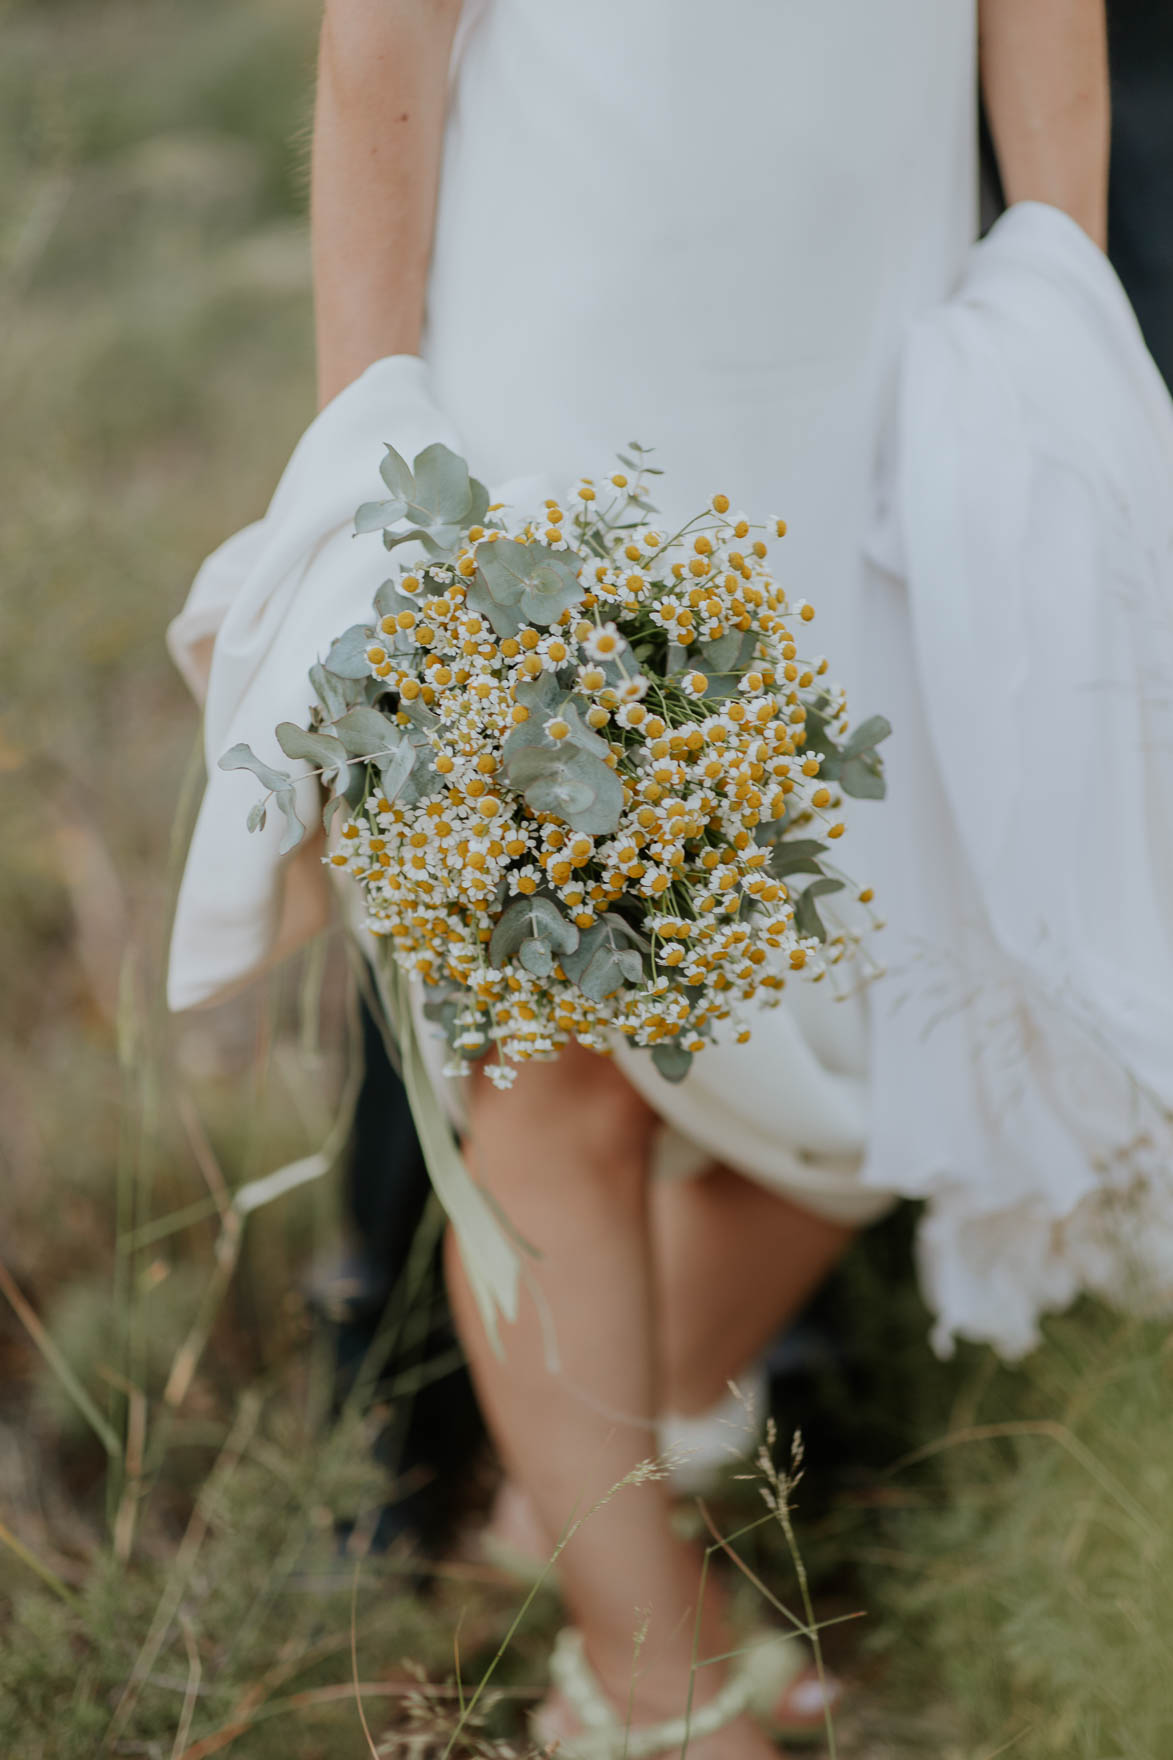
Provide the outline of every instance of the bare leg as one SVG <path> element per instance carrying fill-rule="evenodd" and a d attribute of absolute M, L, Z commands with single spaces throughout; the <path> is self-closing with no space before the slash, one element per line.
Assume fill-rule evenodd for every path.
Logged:
<path fill-rule="evenodd" d="M 706 1411 L 723 1397 L 728 1379 L 738 1376 L 813 1293 L 854 1237 L 855 1230 L 819 1217 L 789 1199 L 722 1167 L 690 1180 L 656 1182 L 652 1197 L 658 1316 L 662 1355 L 665 1409 L 686 1416 Z"/>
<path fill-rule="evenodd" d="M 472 1086 L 471 1157 L 476 1173 L 501 1202 L 517 1227 L 543 1254 L 536 1275 L 556 1330 L 563 1373 L 552 1374 L 546 1364 L 540 1313 L 528 1294 L 517 1323 L 504 1331 L 505 1358 L 493 1355 L 450 1242 L 449 1275 L 454 1310 L 491 1430 L 506 1466 L 529 1495 L 550 1542 L 602 1499 L 558 1561 L 563 1592 L 602 1683 L 621 1707 L 631 1687 L 635 1631 L 645 1616 L 650 1620 L 634 1694 L 635 1721 L 648 1722 L 679 1714 L 684 1708 L 702 1566 L 697 1550 L 673 1536 L 664 1486 L 659 1481 L 624 1485 L 608 1499 L 610 1489 L 656 1452 L 651 1418 L 659 1405 L 646 1168 L 652 1116 L 611 1064 L 572 1047 L 556 1063 L 527 1066 L 512 1090 L 501 1094 L 480 1076 Z M 763 1760 L 772 1750 L 747 1719 L 707 1743 L 695 1743 L 696 1760 Z M 730 1647 L 718 1594 L 710 1590 L 702 1616 L 700 1656 L 721 1654 Z M 721 1671 L 709 1667 L 698 1676 L 697 1702 L 715 1692 Z"/>

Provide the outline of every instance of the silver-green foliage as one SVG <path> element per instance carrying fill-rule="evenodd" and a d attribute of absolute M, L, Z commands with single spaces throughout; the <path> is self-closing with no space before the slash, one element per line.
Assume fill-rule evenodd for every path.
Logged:
<path fill-rule="evenodd" d="M 388 550 L 410 542 L 420 542 L 433 561 L 449 557 L 467 530 L 485 519 L 489 503 L 488 490 L 469 475 L 465 461 L 439 441 L 417 455 L 411 467 L 389 444 L 379 471 L 391 494 L 387 500 L 362 504 L 355 514 L 355 531 L 360 534 L 381 530 Z M 391 530 L 405 522 L 408 528 L 400 532 Z"/>

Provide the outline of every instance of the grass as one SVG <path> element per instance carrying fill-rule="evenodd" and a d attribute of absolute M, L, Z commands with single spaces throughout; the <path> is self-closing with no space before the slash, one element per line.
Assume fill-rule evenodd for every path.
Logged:
<path fill-rule="evenodd" d="M 162 631 L 206 550 L 261 509 L 312 403 L 303 166 L 316 8 L 309 0 L 10 0 L 0 7 L 0 406 L 0 783 L 5 833 L 0 869 L 0 1171 L 5 1197 L 0 1339 L 0 1746 L 6 1760 L 87 1760 L 99 1753 L 300 1760 L 370 1753 L 355 1704 L 361 1698 L 376 1746 L 419 1760 L 445 1755 L 476 1683 L 511 1637 L 454 1754 L 505 1754 L 540 1675 L 555 1605 L 453 1562 L 425 1594 L 405 1566 L 334 1557 L 334 1517 L 366 1519 L 387 1488 L 370 1463 L 362 1414 L 326 1429 L 327 1373 L 299 1296 L 305 1264 L 334 1227 L 334 1191 L 322 1178 L 242 1218 L 232 1193 L 322 1146 L 346 1085 L 350 1039 L 340 964 L 288 972 L 265 992 L 183 1023 L 167 1023 L 159 998 L 162 945 L 178 853 L 170 828 L 190 778 L 196 718 L 162 652 Z M 1166 1760 L 1173 1749 L 1173 1697 L 1166 1692 L 1173 1613 L 1173 1352 L 1163 1325 L 1123 1321 L 1089 1304 L 1051 1326 L 1045 1347 L 1016 1372 L 973 1350 L 944 1366 L 928 1355 L 902 1219 L 873 1234 L 823 1300 L 846 1353 L 788 1391 L 781 1420 L 806 1435 L 807 1473 L 793 1497 L 793 1523 L 819 1618 L 866 1609 L 866 1619 L 826 1630 L 827 1651 L 859 1684 L 837 1736 L 842 1759 Z M 786 1536 L 751 1486 L 734 1486 L 712 1513 L 749 1568 L 793 1607 L 803 1592 Z"/>

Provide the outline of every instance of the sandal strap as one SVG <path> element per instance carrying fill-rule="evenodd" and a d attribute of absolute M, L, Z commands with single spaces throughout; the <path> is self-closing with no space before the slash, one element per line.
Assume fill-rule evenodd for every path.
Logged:
<path fill-rule="evenodd" d="M 762 1644 L 774 1644 L 774 1638 L 754 1642 L 736 1659 L 723 1686 L 713 1698 L 692 1712 L 657 1724 L 632 1729 L 618 1716 L 589 1663 L 580 1631 L 565 1627 L 556 1638 L 550 1664 L 550 1679 L 583 1725 L 583 1733 L 560 1745 L 562 1760 L 649 1760 L 689 1741 L 711 1735 L 747 1711 L 762 1685 Z"/>

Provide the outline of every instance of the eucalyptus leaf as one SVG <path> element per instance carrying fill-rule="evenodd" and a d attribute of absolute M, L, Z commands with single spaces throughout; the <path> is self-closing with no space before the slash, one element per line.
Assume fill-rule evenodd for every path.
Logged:
<path fill-rule="evenodd" d="M 786 853 L 784 845 L 775 846 L 768 864 L 768 871 L 774 879 L 784 879 L 798 875 L 810 875 L 817 876 L 823 873 L 821 865 L 814 859 Z"/>
<path fill-rule="evenodd" d="M 543 671 L 537 678 L 521 680 L 515 687 L 514 694 L 517 701 L 533 711 L 542 708 L 551 711 L 561 704 L 564 695 L 553 674 Z"/>
<path fill-rule="evenodd" d="M 374 607 L 380 618 L 395 614 L 404 607 L 404 596 L 400 594 L 398 582 L 392 578 L 382 582 L 376 591 L 374 599 Z"/>
<path fill-rule="evenodd" d="M 278 846 L 278 853 L 283 856 L 289 853 L 301 843 L 305 835 L 305 828 L 296 811 L 294 791 L 292 789 L 279 791 L 275 798 L 277 806 L 284 816 L 285 822 L 285 830 L 281 841 Z"/>
<path fill-rule="evenodd" d="M 754 630 L 743 631 L 732 628 L 719 638 L 701 645 L 701 652 L 707 667 L 717 674 L 735 673 L 739 676 L 745 670 L 753 654 L 758 636 Z"/>
<path fill-rule="evenodd" d="M 582 932 L 577 948 L 562 957 L 563 970 L 590 1000 L 602 1001 L 625 983 L 638 984 L 644 975 L 643 960 L 640 952 L 629 943 L 641 940 L 620 918 L 608 915 Z"/>
<path fill-rule="evenodd" d="M 574 745 L 580 751 L 605 759 L 610 754 L 610 745 L 598 733 L 587 725 L 575 703 L 567 702 L 561 708 L 562 717 L 567 721 L 570 730 L 566 738 L 567 742 Z"/>
<path fill-rule="evenodd" d="M 235 745 L 220 758 L 218 767 L 226 771 L 246 769 L 253 773 L 273 795 L 276 803 L 285 820 L 285 830 L 279 846 L 279 855 L 287 854 L 300 843 L 305 834 L 305 828 L 296 811 L 295 789 L 290 774 L 276 769 L 258 758 L 248 745 L 242 742 Z"/>
<path fill-rule="evenodd" d="M 440 525 L 430 530 L 423 532 L 421 540 L 424 548 L 432 561 L 439 562 L 448 561 L 464 536 L 464 529 L 457 525 Z"/>
<path fill-rule="evenodd" d="M 267 822 L 267 810 L 264 801 L 258 801 L 250 808 L 246 821 L 247 829 L 250 833 L 262 830 Z"/>
<path fill-rule="evenodd" d="M 490 505 L 490 492 L 486 486 L 474 478 L 469 478 L 470 500 L 465 522 L 468 527 L 484 524 Z"/>
<path fill-rule="evenodd" d="M 776 818 L 764 821 L 756 827 L 754 833 L 755 841 L 759 847 L 774 845 L 787 836 L 798 814 L 792 807 L 792 803 L 797 797 L 793 795 L 785 798 L 783 812 Z"/>
<path fill-rule="evenodd" d="M 514 637 L 524 625 L 526 621 L 515 606 L 506 605 L 494 599 L 484 584 L 474 576 L 467 586 L 467 602 L 469 609 L 486 618 L 499 638 Z"/>
<path fill-rule="evenodd" d="M 338 735 L 344 747 L 354 758 L 369 761 L 379 770 L 383 793 L 390 800 L 402 793 L 420 755 L 415 740 L 387 716 L 372 708 L 359 707 L 351 711 L 336 724 Z"/>
<path fill-rule="evenodd" d="M 844 792 L 855 798 L 872 799 L 884 799 L 886 792 L 886 783 L 880 758 L 873 753 L 866 756 L 854 756 L 844 759 L 841 766 L 839 780 Z"/>
<path fill-rule="evenodd" d="M 394 800 L 403 790 L 415 767 L 416 751 L 411 741 L 404 739 L 391 757 L 380 764 L 381 781 L 384 795 L 388 800 Z"/>
<path fill-rule="evenodd" d="M 419 697 L 411 700 L 404 699 L 399 702 L 399 713 L 405 714 L 414 727 L 429 733 L 440 725 L 440 718 Z"/>
<path fill-rule="evenodd" d="M 360 699 L 365 688 L 366 680 L 343 679 L 332 673 L 327 672 L 322 665 L 316 664 L 310 669 L 309 680 L 329 720 L 334 720 Z"/>
<path fill-rule="evenodd" d="M 390 499 L 382 501 L 365 503 L 360 505 L 354 516 L 354 528 L 357 535 L 361 535 L 385 528 L 395 524 L 406 516 L 407 510 L 406 505 L 402 500 Z"/>
<path fill-rule="evenodd" d="M 600 1003 L 629 982 L 637 983 L 642 975 L 642 963 L 636 954 L 629 952 L 617 954 L 611 947 L 601 947 L 592 957 L 578 982 L 580 990 L 589 1000 Z"/>
<path fill-rule="evenodd" d="M 816 899 L 845 889 L 843 881 L 829 876 L 825 876 L 811 881 L 798 898 L 795 905 L 795 926 L 801 936 L 816 938 L 821 941 L 826 940 L 826 930 L 817 908 Z"/>
<path fill-rule="evenodd" d="M 417 525 L 404 532 L 393 532 L 389 530 L 383 530 L 383 543 L 386 549 L 390 550 L 408 543 L 424 541 L 429 535 Z"/>
<path fill-rule="evenodd" d="M 881 715 L 874 715 L 864 720 L 851 734 L 840 750 L 844 759 L 861 756 L 874 751 L 875 747 L 891 736 L 892 728 L 887 718 Z"/>
<path fill-rule="evenodd" d="M 489 947 L 489 957 L 494 967 L 500 969 L 526 943 L 536 941 L 546 945 L 554 953 L 564 955 L 572 953 L 579 945 L 579 931 L 551 899 L 540 894 L 514 899 L 502 914 L 494 928 Z"/>
<path fill-rule="evenodd" d="M 551 751 L 531 745 L 509 757 L 504 770 L 509 784 L 521 791 L 533 811 L 554 813 L 574 830 L 599 835 L 616 831 L 623 807 L 623 786 L 618 776 L 608 766 L 588 752 L 575 749 L 567 740 Z"/>
<path fill-rule="evenodd" d="M 561 962 L 564 972 L 571 981 L 577 983 L 597 950 L 606 941 L 608 924 L 604 921 L 598 921 L 581 932 L 576 948 L 562 955 Z"/>
<path fill-rule="evenodd" d="M 586 725 L 568 694 L 559 691 L 555 685 L 531 710 L 529 718 L 514 728 L 506 738 L 502 749 L 506 764 L 524 749 L 537 748 L 559 757 L 564 764 L 573 765 L 575 750 L 604 760 L 611 750 L 606 742 Z M 558 717 L 565 719 L 569 731 L 560 741 L 547 734 L 545 722 Z M 518 686 L 516 693 L 518 700 L 532 706 L 523 695 L 524 686 Z M 542 680 L 532 681 L 537 686 Z"/>
<path fill-rule="evenodd" d="M 303 759 L 321 770 L 323 783 L 332 788 L 343 782 L 348 768 L 347 750 L 340 740 L 328 734 L 308 731 L 291 722 L 281 722 L 276 729 L 276 738 L 286 756 L 295 759 Z"/>
<path fill-rule="evenodd" d="M 335 734 L 350 757 L 378 762 L 390 756 L 403 740 L 403 730 L 379 710 L 361 705 L 350 710 L 335 723 Z"/>
<path fill-rule="evenodd" d="M 731 672 L 707 674 L 707 682 L 705 690 L 702 695 L 705 700 L 722 701 L 737 695 L 743 674 L 740 670 Z"/>
<path fill-rule="evenodd" d="M 361 807 L 367 794 L 367 774 L 365 766 L 358 764 L 351 764 L 349 772 L 349 778 L 342 795 L 351 812 L 357 812 Z"/>
<path fill-rule="evenodd" d="M 673 1041 L 665 1041 L 654 1046 L 651 1051 L 652 1061 L 663 1078 L 673 1083 L 678 1083 L 688 1075 L 694 1055 Z"/>
<path fill-rule="evenodd" d="M 581 601 L 584 591 L 576 576 L 582 560 L 574 552 L 556 552 L 543 545 L 504 539 L 477 547 L 477 600 L 483 602 L 485 594 L 494 607 L 516 613 L 523 621 L 550 626 L 566 611 Z"/>
<path fill-rule="evenodd" d="M 454 525 L 458 528 L 468 515 L 472 500 L 470 480 L 466 462 L 441 442 L 435 442 L 415 457 L 413 467 L 414 489 L 410 498 L 409 515 L 420 524 L 428 526 Z"/>
<path fill-rule="evenodd" d="M 340 678 L 353 679 L 364 679 L 370 675 L 370 665 L 366 658 L 366 650 L 370 644 L 371 634 L 370 627 L 356 624 L 350 627 L 334 641 L 323 663 L 325 670 Z"/>
<path fill-rule="evenodd" d="M 396 712 L 401 705 L 397 692 L 389 689 L 386 681 L 372 675 L 362 682 L 357 695 L 352 701 L 353 706 L 362 706 L 385 710 L 390 713 Z"/>
<path fill-rule="evenodd" d="M 518 952 L 518 958 L 521 965 L 535 977 L 541 980 L 548 978 L 554 970 L 554 957 L 549 945 L 543 940 L 532 938 L 523 942 Z"/>
<path fill-rule="evenodd" d="M 381 476 L 392 496 L 406 502 L 412 499 L 415 487 L 413 473 L 407 462 L 390 444 L 386 444 L 385 455 L 379 466 Z"/>
<path fill-rule="evenodd" d="M 797 874 L 810 874 L 817 875 L 822 873 L 821 858 L 828 853 L 828 846 L 815 839 L 794 839 L 779 841 L 774 845 L 768 865 L 769 871 L 773 877 L 780 879 Z"/>
<path fill-rule="evenodd" d="M 246 743 L 241 742 L 232 746 L 218 761 L 218 767 L 225 771 L 244 769 L 251 771 L 266 788 L 274 792 L 293 787 L 291 772 L 276 769 L 259 758 Z"/>
<path fill-rule="evenodd" d="M 643 976 L 643 961 L 635 950 L 621 947 L 612 942 L 606 942 L 595 951 L 578 981 L 579 987 L 588 1000 L 602 1002 L 625 984 L 638 984 Z"/>

